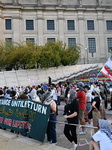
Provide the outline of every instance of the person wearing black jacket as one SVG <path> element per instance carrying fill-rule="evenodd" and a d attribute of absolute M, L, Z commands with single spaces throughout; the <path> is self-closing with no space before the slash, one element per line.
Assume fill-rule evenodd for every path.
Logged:
<path fill-rule="evenodd" d="M 64 114 L 65 112 L 64 118 L 68 120 L 66 121 L 71 124 L 78 124 L 78 115 L 79 111 L 78 106 L 78 102 L 75 97 L 76 97 L 75 91 L 73 89 L 71 90 L 70 91 L 70 99 L 68 103 L 65 107 Z M 68 140 L 72 143 L 73 147 L 74 150 L 77 148 L 77 140 L 76 127 L 75 125 L 71 125 L 65 124 L 64 130 L 64 134 Z"/>
<path fill-rule="evenodd" d="M 92 95 L 94 95 L 94 99 L 92 101 L 92 111 L 93 121 L 93 125 L 94 127 L 98 127 L 98 120 L 101 119 L 100 106 L 100 89 L 98 88 L 94 88 L 93 93 L 92 91 Z M 99 129 L 94 129 L 94 133 L 96 133 L 98 130 Z"/>
<path fill-rule="evenodd" d="M 68 94 L 70 89 L 68 85 L 69 84 L 65 84 L 65 90 L 66 88 L 65 93 L 65 102 L 67 105 L 68 101 Z"/>

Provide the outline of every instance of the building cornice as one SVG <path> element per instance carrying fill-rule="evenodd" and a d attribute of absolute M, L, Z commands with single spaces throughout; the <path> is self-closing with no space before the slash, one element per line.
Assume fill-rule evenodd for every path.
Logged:
<path fill-rule="evenodd" d="M 14 9 L 29 10 L 38 10 L 36 11 L 41 10 L 47 10 L 51 11 L 58 10 L 66 11 L 64 10 L 69 11 L 109 11 L 107 12 L 112 11 L 112 7 L 111 6 L 107 6 L 103 7 L 102 6 L 100 7 L 99 5 L 95 6 L 84 6 L 80 5 L 82 6 L 78 5 L 60 5 L 62 6 L 58 5 L 60 6 L 56 5 L 21 5 L 17 3 L 16 3 L 12 5 L 11 5 L 0 3 L 0 8 L 5 9 Z"/>

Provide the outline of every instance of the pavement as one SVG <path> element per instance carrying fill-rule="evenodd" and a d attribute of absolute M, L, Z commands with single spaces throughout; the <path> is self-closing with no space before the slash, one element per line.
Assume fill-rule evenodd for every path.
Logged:
<path fill-rule="evenodd" d="M 65 119 L 63 117 L 63 111 L 65 103 L 63 102 L 61 102 L 61 104 L 58 108 L 59 116 L 58 114 L 57 119 L 59 123 L 57 123 L 57 144 L 55 145 L 46 143 L 46 139 L 45 137 L 45 142 L 43 143 L 40 142 L 31 138 L 25 137 L 19 134 L 11 133 L 9 129 L 5 130 L 0 129 L 0 149 L 3 150 L 36 150 L 69 150 L 71 148 L 71 144 L 66 138 L 63 133 L 64 125 Z M 84 135 L 79 135 L 78 138 L 79 147 L 76 149 L 81 150 L 89 150 L 89 143 L 91 135 L 91 133 L 93 129 L 87 128 L 87 133 Z M 106 114 L 108 121 L 112 123 L 112 111 L 110 111 L 106 110 Z"/>

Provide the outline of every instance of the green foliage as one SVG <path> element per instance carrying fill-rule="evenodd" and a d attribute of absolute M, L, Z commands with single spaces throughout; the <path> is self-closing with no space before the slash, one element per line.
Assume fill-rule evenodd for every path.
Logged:
<path fill-rule="evenodd" d="M 16 70 L 20 68 L 25 69 L 36 68 L 39 66 L 41 66 L 41 68 L 48 68 L 53 66 L 57 67 L 61 65 L 65 65 L 76 64 L 78 60 L 80 57 L 80 46 L 74 45 L 76 46 L 67 47 L 66 44 L 60 41 L 54 42 L 49 41 L 43 46 L 39 46 L 35 44 L 30 42 L 16 43 L 4 42 L 6 43 L 1 42 L 0 45 L 0 66 L 6 68 L 13 68 Z"/>

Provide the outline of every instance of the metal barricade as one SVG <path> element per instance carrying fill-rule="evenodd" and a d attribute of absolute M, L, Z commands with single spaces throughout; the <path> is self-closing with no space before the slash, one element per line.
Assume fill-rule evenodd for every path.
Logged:
<path fill-rule="evenodd" d="M 81 127 L 93 129 L 99 129 L 97 127 L 85 125 L 73 124 L 65 122 L 58 121 L 54 121 L 50 120 L 50 122 L 54 122 L 59 124 L 72 125 L 78 127 L 78 131 L 77 129 L 78 133 L 77 139 L 78 141 L 78 145 L 77 150 L 80 150 L 80 144 L 79 146 L 80 140 L 80 133 L 79 135 L 80 129 Z"/>

